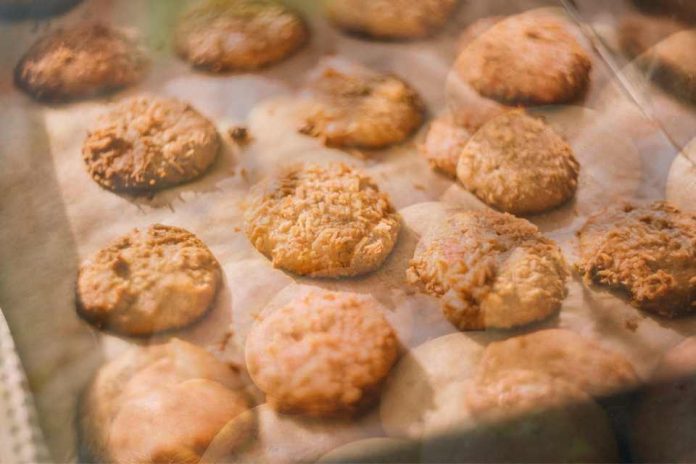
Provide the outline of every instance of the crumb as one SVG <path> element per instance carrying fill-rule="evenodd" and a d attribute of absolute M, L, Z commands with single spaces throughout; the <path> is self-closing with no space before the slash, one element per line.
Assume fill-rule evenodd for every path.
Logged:
<path fill-rule="evenodd" d="M 634 332 L 638 329 L 639 323 L 639 319 L 637 318 L 630 318 L 632 319 L 627 319 L 625 322 L 625 328 L 633 332 Z"/>
<path fill-rule="evenodd" d="M 423 185 L 419 183 L 414 182 L 413 185 L 413 186 L 416 190 L 423 191 L 427 188 Z"/>
<path fill-rule="evenodd" d="M 253 139 L 247 128 L 243 126 L 233 126 L 228 129 L 228 133 L 231 138 L 240 145 L 246 145 L 250 143 Z"/>

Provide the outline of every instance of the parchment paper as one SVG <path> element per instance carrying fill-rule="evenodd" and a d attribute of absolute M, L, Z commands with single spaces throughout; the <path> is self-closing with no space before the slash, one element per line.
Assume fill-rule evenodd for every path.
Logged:
<path fill-rule="evenodd" d="M 75 458 L 74 410 L 79 395 L 99 365 L 131 345 L 164 341 L 171 335 L 145 340 L 124 339 L 102 334 L 78 320 L 74 312 L 73 283 L 79 261 L 122 233 L 157 222 L 180 226 L 194 232 L 208 245 L 223 266 L 225 284 L 211 313 L 199 323 L 175 335 L 206 347 L 228 362 L 240 365 L 245 334 L 268 303 L 276 304 L 303 284 L 373 294 L 384 305 L 405 349 L 454 330 L 443 318 L 434 298 L 418 294 L 404 285 L 404 271 L 422 232 L 453 208 L 486 207 L 450 179 L 433 172 L 415 150 L 426 128 L 403 145 L 377 152 L 349 153 L 323 147 L 318 141 L 295 133 L 295 94 L 308 71 L 327 53 L 349 58 L 380 71 L 392 72 L 406 78 L 422 95 L 432 115 L 445 109 L 444 82 L 454 56 L 456 33 L 477 17 L 521 11 L 533 7 L 558 4 L 551 1 L 468 1 L 443 33 L 432 39 L 410 43 L 379 43 L 347 36 L 336 31 L 319 16 L 316 2 L 293 1 L 311 20 L 313 39 L 310 46 L 289 60 L 257 74 L 212 75 L 194 71 L 171 54 L 167 35 L 180 2 L 87 0 L 68 15 L 50 23 L 2 25 L 0 40 L 14 45 L 0 51 L 4 77 L 0 81 L 0 151 L 0 181 L 5 193 L 0 200 L 0 303 L 10 323 L 35 396 L 43 430 L 54 460 L 62 463 Z M 395 250 L 381 269 L 361 279 L 315 280 L 295 277 L 276 269 L 250 245 L 241 231 L 243 202 L 249 186 L 278 167 L 281 162 L 341 160 L 366 170 L 391 197 L 403 217 L 403 229 Z M 610 72 L 595 55 L 591 89 L 585 99 L 572 106 L 535 109 L 569 140 L 582 166 L 577 199 L 553 212 L 528 218 L 561 244 L 569 263 L 575 262 L 573 234 L 589 214 L 608 204 L 627 199 L 662 198 L 669 159 L 656 163 L 655 150 L 669 156 L 672 148 L 656 126 L 619 92 Z M 119 195 L 101 189 L 85 172 L 79 152 L 88 127 L 115 100 L 146 92 L 185 99 L 214 121 L 226 143 L 215 166 L 200 180 L 144 198 Z M 7 77 L 19 56 L 44 30 L 97 17 L 143 35 L 153 57 L 153 69 L 144 83 L 112 97 L 56 106 L 40 105 L 14 90 Z M 586 288 L 575 274 L 568 282 L 569 294 L 559 315 L 540 326 L 566 326 L 626 354 L 646 378 L 664 350 L 694 331 L 694 320 L 670 322 L 646 317 L 609 292 Z M 303 421 L 278 415 L 259 404 L 259 441 L 248 458 L 258 460 L 312 459 L 342 443 L 383 433 L 374 413 L 328 438 L 325 427 L 308 427 Z M 236 147 L 226 134 L 229 126 L 246 124 L 254 140 L 248 147 Z"/>

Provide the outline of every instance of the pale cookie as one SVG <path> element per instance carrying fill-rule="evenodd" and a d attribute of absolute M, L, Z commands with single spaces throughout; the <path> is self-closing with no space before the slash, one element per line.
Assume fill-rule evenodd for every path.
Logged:
<path fill-rule="evenodd" d="M 668 176 L 666 186 L 666 199 L 679 208 L 685 211 L 696 212 L 696 205 L 693 200 L 696 196 L 696 139 L 693 139 L 675 158 L 671 166 Z"/>
<path fill-rule="evenodd" d="M 322 139 L 327 145 L 345 147 L 380 148 L 401 142 L 419 128 L 423 120 L 424 104 L 415 90 L 402 80 L 394 76 L 377 73 L 356 64 L 342 62 L 335 59 L 325 61 L 315 72 L 308 84 L 309 104 L 300 132 Z"/>
<path fill-rule="evenodd" d="M 479 381 L 486 383 L 488 379 L 495 378 L 502 372 L 515 369 L 530 370 L 546 374 L 558 380 L 563 380 L 576 386 L 591 395 L 599 397 L 626 390 L 636 385 L 638 378 L 630 362 L 620 354 L 610 351 L 570 330 L 560 329 L 547 329 L 493 343 L 487 346 L 480 363 L 478 377 Z"/>
<path fill-rule="evenodd" d="M 220 140 L 214 124 L 188 104 L 174 99 L 138 97 L 124 101 L 101 118 L 88 134 L 83 144 L 82 153 L 87 170 L 94 180 L 103 187 L 113 191 L 138 193 L 157 190 L 190 181 L 202 175 L 215 161 L 220 147 Z"/>
<path fill-rule="evenodd" d="M 633 426 L 631 432 L 631 446 L 632 456 L 636 462 L 696 462 L 696 445 L 693 439 L 693 432 L 696 426 L 696 339 L 691 337 L 666 353 L 665 357 L 659 366 L 655 378 L 657 383 L 642 392 L 633 415 Z"/>
<path fill-rule="evenodd" d="M 246 364 L 253 382 L 267 395 L 267 402 L 280 411 L 319 417 L 353 415 L 362 411 L 377 399 L 382 383 L 396 359 L 398 348 L 397 336 L 381 312 L 385 309 L 371 296 L 313 289 L 263 318 L 248 335 L 246 345 Z"/>
<path fill-rule="evenodd" d="M 366 35 L 374 38 L 392 40 L 424 38 L 431 35 L 443 26 L 452 15 L 459 0 L 328 0 L 326 7 L 327 14 L 331 21 L 339 27 L 349 32 Z"/>
<path fill-rule="evenodd" d="M 101 368 L 83 396 L 78 413 L 78 424 L 81 460 L 118 463 L 147 462 L 185 463 L 198 462 L 208 446 L 225 424 L 234 419 L 238 429 L 236 439 L 227 443 L 229 450 L 244 445 L 253 434 L 255 421 L 253 414 L 249 411 L 250 403 L 238 375 L 203 349 L 180 340 L 175 339 L 166 344 L 133 349 Z"/>
<path fill-rule="evenodd" d="M 588 282 L 604 285 L 628 294 L 631 304 L 643 310 L 665 317 L 673 317 L 694 313 L 696 309 L 696 214 L 683 212 L 666 202 L 656 202 L 650 205 L 642 206 L 625 205 L 608 209 L 591 217 L 578 233 L 580 257 L 577 267 Z"/>
<path fill-rule="evenodd" d="M 106 25 L 87 23 L 56 30 L 41 38 L 30 47 L 17 64 L 14 73 L 14 81 L 18 87 L 37 99 L 51 101 L 61 101 L 87 97 L 120 89 L 135 84 L 143 78 L 148 66 L 148 59 L 136 42 L 122 33 Z"/>
<path fill-rule="evenodd" d="M 254 247 L 272 260 L 274 266 L 297 274 L 318 277 L 336 277 L 361 275 L 377 269 L 391 252 L 397 239 L 400 227 L 400 220 L 387 195 L 381 192 L 373 181 L 361 172 L 341 163 L 332 163 L 325 167 L 317 164 L 306 164 L 288 168 L 273 177 L 263 181 L 252 189 L 245 214 L 245 233 Z"/>
<path fill-rule="evenodd" d="M 508 214 L 489 211 L 468 211 L 452 214 L 442 223 L 433 225 L 431 231 L 421 238 L 407 272 L 408 282 L 419 287 L 424 292 L 440 298 L 442 312 L 459 330 L 476 330 L 490 328 L 511 328 L 524 325 L 547 318 L 558 311 L 566 294 L 565 285 L 567 273 L 560 248 L 553 242 L 541 235 L 536 226 L 525 220 Z"/>
<path fill-rule="evenodd" d="M 211 308 L 221 281 L 221 271 L 218 262 L 203 242 L 186 230 L 170 226 L 154 225 L 145 230 L 136 229 L 117 239 L 82 263 L 78 272 L 76 291 L 77 309 L 81 317 L 99 328 L 134 336 L 141 336 L 184 327 L 199 319 Z"/>
<path fill-rule="evenodd" d="M 497 209 L 518 215 L 539 213 L 562 205 L 574 196 L 578 184 L 579 164 L 570 146 L 548 125 L 542 120 L 531 116 L 522 110 L 511 110 L 487 122 L 479 131 L 472 135 L 460 153 L 457 166 L 457 176 L 462 185 L 487 204 Z"/>
<path fill-rule="evenodd" d="M 680 97 L 696 103 L 696 55 L 694 51 L 696 47 L 696 29 L 687 29 L 671 35 L 658 43 L 650 49 L 640 58 L 640 62 L 651 74 L 653 79 L 669 91 Z"/>
<path fill-rule="evenodd" d="M 471 134 L 465 127 L 457 123 L 453 115 L 448 113 L 438 117 L 431 122 L 424 143 L 419 147 L 419 151 L 434 169 L 438 170 L 451 177 L 456 177 L 456 170 L 459 157 Z"/>
<path fill-rule="evenodd" d="M 630 14 L 621 18 L 620 22 L 617 29 L 617 35 L 619 46 L 626 55 L 631 58 L 636 57 L 663 39 L 679 31 L 687 28 L 687 25 L 673 18 L 656 16 L 648 16 L 640 14 Z"/>
<path fill-rule="evenodd" d="M 459 77 L 482 95 L 509 104 L 547 104 L 567 102 L 576 99 L 585 92 L 590 80 L 591 61 L 588 55 L 569 30 L 570 25 L 560 19 L 550 15 L 534 14 L 522 14 L 507 18 L 495 24 L 466 46 L 459 56 L 454 66 Z"/>
<path fill-rule="evenodd" d="M 380 415 L 384 429 L 389 435 L 407 437 L 417 440 L 438 435 L 454 428 L 463 427 L 470 423 L 466 399 L 466 390 L 475 373 L 475 369 L 483 352 L 483 346 L 471 338 L 461 333 L 454 333 L 431 340 L 417 347 L 404 356 L 392 371 L 385 385 L 380 405 Z"/>
<path fill-rule="evenodd" d="M 191 7 L 180 16 L 176 26 L 174 41 L 176 53 L 194 66 L 216 72 L 235 70 L 251 70 L 263 67 L 285 59 L 304 45 L 309 37 L 309 31 L 303 19 L 296 13 L 275 0 L 202 0 Z"/>

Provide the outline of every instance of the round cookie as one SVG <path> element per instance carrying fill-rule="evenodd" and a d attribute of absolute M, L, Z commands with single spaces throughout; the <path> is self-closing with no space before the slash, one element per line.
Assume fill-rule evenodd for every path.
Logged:
<path fill-rule="evenodd" d="M 429 341 L 417 347 L 404 356 L 391 372 L 383 391 L 380 406 L 380 415 L 384 429 L 390 436 L 407 437 L 416 440 L 437 435 L 453 428 L 466 426 L 470 421 L 466 400 L 466 390 L 475 373 L 475 368 L 483 352 L 483 346 L 472 338 L 460 333 L 453 333 Z"/>
<path fill-rule="evenodd" d="M 336 277 L 361 275 L 377 269 L 391 252 L 397 239 L 400 226 L 400 220 L 387 195 L 381 192 L 371 179 L 361 172 L 341 163 L 332 163 L 326 166 L 309 163 L 288 168 L 273 177 L 263 181 L 252 189 L 245 214 L 245 233 L 254 247 L 273 261 L 273 265 L 300 275 L 319 277 Z"/>
<path fill-rule="evenodd" d="M 422 38 L 431 35 L 443 26 L 451 16 L 458 4 L 458 0 L 328 0 L 326 7 L 327 14 L 330 20 L 339 27 L 349 32 L 361 34 L 380 39 L 393 40 Z"/>
<path fill-rule="evenodd" d="M 464 127 L 456 122 L 454 117 L 450 112 L 438 117 L 432 121 L 428 130 L 424 143 L 419 147 L 419 151 L 432 167 L 451 177 L 456 177 L 456 170 L 460 154 L 467 142 L 470 136 L 469 131 Z"/>
<path fill-rule="evenodd" d="M 424 106 L 420 97 L 407 83 L 396 77 L 377 73 L 356 64 L 333 59 L 325 61 L 314 73 L 307 87 L 310 102 L 300 132 L 322 139 L 327 144 L 333 146 L 367 148 L 372 149 L 381 148 L 404 141 L 410 135 L 419 128 L 423 120 Z"/>
<path fill-rule="evenodd" d="M 158 190 L 189 181 L 202 175 L 215 161 L 220 147 L 220 140 L 214 125 L 191 106 L 178 100 L 152 97 L 136 97 L 121 103 L 101 118 L 88 134 L 83 144 L 82 153 L 87 170 L 94 180 L 103 187 L 113 191 L 134 193 Z"/>
<path fill-rule="evenodd" d="M 44 18 L 60 14 L 66 12 L 77 4 L 82 0 L 0 0 L 0 17 L 12 20 L 24 20 L 30 18 Z"/>
<path fill-rule="evenodd" d="M 496 378 L 503 372 L 517 369 L 534 371 L 546 374 L 554 379 L 566 381 L 578 387 L 592 396 L 599 397 L 626 390 L 637 384 L 638 378 L 631 364 L 620 354 L 607 350 L 590 340 L 583 337 L 572 331 L 563 329 L 546 329 L 492 343 L 487 346 L 482 357 L 477 374 L 478 381 L 485 383 Z"/>
<path fill-rule="evenodd" d="M 99 328 L 134 336 L 142 336 L 186 326 L 201 318 L 211 308 L 221 281 L 221 270 L 218 262 L 203 242 L 186 230 L 170 226 L 154 225 L 145 230 L 136 229 L 117 239 L 82 263 L 78 272 L 76 291 L 77 310 L 81 317 Z"/>
<path fill-rule="evenodd" d="M 464 49 L 458 57 L 454 67 L 459 77 L 482 95 L 509 104 L 547 104 L 569 102 L 583 94 L 589 84 L 591 65 L 590 58 L 569 30 L 569 25 L 560 19 L 549 15 L 529 13 L 512 16 L 497 23 L 484 32 Z"/>
<path fill-rule="evenodd" d="M 267 396 L 267 402 L 280 411 L 319 417 L 353 415 L 363 410 L 375 400 L 383 381 L 397 357 L 398 345 L 396 335 L 382 314 L 383 307 L 371 296 L 314 289 L 269 314 L 253 327 L 247 338 L 245 353 L 247 367 L 254 382 Z"/>
<path fill-rule="evenodd" d="M 570 146 L 548 125 L 541 119 L 530 116 L 523 110 L 511 110 L 490 120 L 470 138 L 460 153 L 457 166 L 457 176 L 462 185 L 487 204 L 497 209 L 518 215 L 539 213 L 564 204 L 574 195 L 578 185 L 579 165 Z"/>
<path fill-rule="evenodd" d="M 633 422 L 631 432 L 631 446 L 632 456 L 636 462 L 696 462 L 696 449 L 693 438 L 693 431 L 696 426 L 696 339 L 692 337 L 667 352 L 656 373 L 657 383 L 642 392 L 633 415 Z"/>
<path fill-rule="evenodd" d="M 530 371 L 509 371 L 502 374 L 491 383 L 473 385 L 467 392 L 467 405 L 476 424 L 473 428 L 449 433 L 452 447 L 424 445 L 427 455 L 426 460 L 453 462 L 442 455 L 443 449 L 459 462 L 616 462 L 618 455 L 616 442 L 607 415 L 589 396 L 569 383 Z"/>
<path fill-rule="evenodd" d="M 461 330 L 474 330 L 495 328 L 506 329 L 524 325 L 547 318 L 558 311 L 566 294 L 565 283 L 567 273 L 560 248 L 552 241 L 542 236 L 537 227 L 525 220 L 508 214 L 489 211 L 465 211 L 450 215 L 443 223 L 434 225 L 428 234 L 421 238 L 407 271 L 407 280 L 424 292 L 439 298 L 442 311 L 451 323 Z"/>
<path fill-rule="evenodd" d="M 143 78 L 149 63 L 147 58 L 136 42 L 119 31 L 100 23 L 85 23 L 54 31 L 36 41 L 20 59 L 14 70 L 14 79 L 16 86 L 38 100 L 55 101 L 62 101 L 87 97 L 120 89 L 135 84 Z"/>
<path fill-rule="evenodd" d="M 626 205 L 609 209 L 592 216 L 578 232 L 580 259 L 576 266 L 587 282 L 604 285 L 627 293 L 632 304 L 638 308 L 665 317 L 673 317 L 694 313 L 696 309 L 696 214 L 683 212 L 667 202 L 656 202 L 650 205 L 642 206 Z"/>
<path fill-rule="evenodd" d="M 639 55 L 663 39 L 687 27 L 686 25 L 675 19 L 667 17 L 653 16 L 648 16 L 640 14 L 631 14 L 622 17 L 617 29 L 618 42 L 621 49 L 628 57 L 632 58 Z"/>
<path fill-rule="evenodd" d="M 174 41 L 177 54 L 195 66 L 216 72 L 235 70 L 251 70 L 263 67 L 285 59 L 304 45 L 309 37 L 309 31 L 303 19 L 295 12 L 275 0 L 203 0 L 194 4 L 179 17 L 175 30 Z"/>
<path fill-rule="evenodd" d="M 686 146 L 682 152 L 675 157 L 670 169 L 666 185 L 666 199 L 679 208 L 685 211 L 696 212 L 696 206 L 693 201 L 696 196 L 696 139 Z"/>
<path fill-rule="evenodd" d="M 178 339 L 174 339 L 166 344 L 133 349 L 101 368 L 83 396 L 78 413 L 78 425 L 81 460 L 121 463 L 142 462 L 162 462 L 181 463 L 198 462 L 208 446 L 225 424 L 233 420 L 238 428 L 237 439 L 226 444 L 231 448 L 242 446 L 253 434 L 255 420 L 253 414 L 249 412 L 250 404 L 239 377 L 205 350 Z"/>
<path fill-rule="evenodd" d="M 641 63 L 652 74 L 652 78 L 662 86 L 679 97 L 687 99 L 696 103 L 696 57 L 693 51 L 696 47 L 696 29 L 688 29 L 673 34 L 658 43 L 644 54 L 641 58 Z"/>

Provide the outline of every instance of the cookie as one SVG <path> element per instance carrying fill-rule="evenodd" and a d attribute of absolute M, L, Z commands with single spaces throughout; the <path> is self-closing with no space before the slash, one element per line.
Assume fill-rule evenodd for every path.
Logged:
<path fill-rule="evenodd" d="M 429 163 L 433 168 L 451 177 L 456 178 L 456 171 L 459 157 L 471 134 L 465 127 L 457 123 L 454 117 L 451 113 L 445 113 L 432 121 L 428 129 L 424 143 L 419 148 L 419 152 Z"/>
<path fill-rule="evenodd" d="M 630 58 L 636 57 L 663 39 L 679 31 L 687 28 L 688 26 L 678 20 L 667 17 L 653 16 L 648 16 L 640 14 L 631 14 L 622 17 L 617 29 L 617 36 L 620 49 Z"/>
<path fill-rule="evenodd" d="M 54 31 L 36 41 L 20 59 L 14 70 L 15 85 L 36 99 L 50 101 L 63 101 L 88 97 L 121 89 L 132 85 L 142 80 L 148 68 L 149 60 L 135 41 L 121 32 L 103 24 L 85 23 Z"/>
<path fill-rule="evenodd" d="M 522 110 L 512 110 L 492 119 L 470 138 L 460 153 L 457 166 L 457 177 L 464 187 L 487 204 L 499 210 L 519 215 L 539 213 L 562 205 L 573 197 L 578 186 L 579 165 L 571 147 L 548 125 L 542 120 L 531 116 Z"/>
<path fill-rule="evenodd" d="M 235 70 L 252 70 L 267 66 L 287 58 L 298 50 L 308 41 L 309 31 L 304 21 L 297 13 L 275 0 L 203 0 L 194 4 L 181 15 L 176 25 L 174 36 L 174 44 L 177 54 L 194 66 L 215 72 Z"/>
<path fill-rule="evenodd" d="M 458 4 L 458 0 L 329 0 L 326 6 L 326 11 L 329 18 L 335 25 L 346 31 L 368 36 L 379 39 L 394 40 L 414 39 L 423 38 L 431 35 L 441 28 L 450 18 Z"/>
<path fill-rule="evenodd" d="M 340 277 L 361 275 L 377 269 L 390 253 L 397 239 L 400 226 L 400 220 L 389 199 L 370 178 L 361 172 L 341 163 L 332 163 L 325 166 L 309 163 L 287 168 L 276 175 L 263 181 L 251 190 L 245 215 L 245 232 L 253 246 L 272 261 L 274 266 L 301 275 L 316 277 Z"/>
<path fill-rule="evenodd" d="M 643 206 L 626 205 L 611 208 L 592 216 L 578 232 L 580 259 L 576 266 L 587 282 L 603 285 L 627 293 L 634 307 L 665 317 L 674 317 L 696 312 L 696 214 L 683 212 L 666 201 Z"/>
<path fill-rule="evenodd" d="M 490 379 L 494 379 L 503 372 L 516 369 L 540 372 L 558 380 L 562 380 L 574 385 L 594 397 L 600 397 L 626 390 L 637 384 L 638 378 L 630 362 L 621 355 L 604 348 L 594 342 L 566 329 L 546 329 L 492 343 L 486 347 L 479 366 L 477 376 L 479 382 L 487 383 Z"/>
<path fill-rule="evenodd" d="M 119 192 L 139 193 L 155 191 L 192 180 L 203 174 L 215 162 L 220 146 L 220 140 L 214 124 L 188 104 L 174 99 L 149 97 L 136 97 L 122 102 L 101 118 L 88 134 L 83 144 L 82 153 L 87 170 L 94 180 L 104 188 Z"/>
<path fill-rule="evenodd" d="M 143 336 L 168 330 L 182 328 L 201 318 L 211 308 L 221 281 L 221 269 L 216 259 L 202 241 L 184 229 L 162 225 L 154 225 L 144 230 L 136 229 L 115 240 L 82 263 L 78 272 L 76 290 L 77 310 L 81 317 L 99 328 L 134 336 Z"/>
<path fill-rule="evenodd" d="M 469 44 L 496 24 L 505 19 L 505 16 L 491 16 L 478 19 L 469 24 L 459 36 L 457 40 L 457 50 L 460 54 Z"/>
<path fill-rule="evenodd" d="M 69 10 L 82 0 L 0 0 L 0 17 L 12 20 L 25 20 L 31 18 L 44 18 L 61 14 Z"/>
<path fill-rule="evenodd" d="M 382 314 L 383 308 L 372 296 L 312 289 L 286 305 L 272 312 L 253 327 L 247 338 L 245 353 L 247 367 L 252 380 L 267 396 L 267 402 L 280 411 L 318 417 L 352 415 L 362 411 L 376 399 L 383 381 L 396 359 L 398 347 L 396 335 Z"/>
<path fill-rule="evenodd" d="M 640 64 L 650 72 L 652 78 L 660 85 L 677 96 L 696 103 L 696 57 L 693 52 L 696 47 L 696 29 L 687 29 L 671 35 L 658 43 L 646 52 L 641 58 Z"/>
<path fill-rule="evenodd" d="M 468 45 L 458 57 L 454 66 L 457 75 L 482 95 L 509 104 L 539 105 L 568 102 L 577 98 L 585 92 L 590 80 L 591 61 L 586 52 L 569 31 L 569 24 L 551 15 L 533 14 L 522 14 L 509 17 L 491 27 Z"/>
<path fill-rule="evenodd" d="M 666 199 L 677 207 L 685 211 L 696 212 L 696 204 L 692 201 L 696 196 L 696 139 L 688 144 L 674 159 L 669 172 L 666 185 Z"/>
<path fill-rule="evenodd" d="M 238 429 L 236 439 L 226 443 L 230 449 L 244 445 L 253 434 L 255 422 L 249 399 L 242 389 L 243 385 L 238 375 L 203 349 L 178 339 L 174 339 L 166 344 L 132 349 L 101 368 L 82 397 L 77 419 L 79 436 L 81 461 L 125 463 L 140 462 L 162 462 L 181 463 L 198 462 L 208 445 L 228 422 L 235 420 Z"/>
<path fill-rule="evenodd" d="M 630 441 L 632 456 L 636 462 L 696 462 L 696 447 L 693 440 L 693 431 L 696 424 L 696 339 L 691 337 L 667 352 L 657 370 L 655 377 L 656 383 L 641 393 L 634 410 Z"/>
<path fill-rule="evenodd" d="M 442 310 L 449 321 L 461 330 L 507 329 L 524 325 L 550 317 L 558 311 L 566 294 L 565 285 L 567 273 L 560 248 L 553 242 L 541 235 L 536 226 L 527 221 L 508 214 L 489 211 L 466 211 L 452 214 L 443 223 L 433 225 L 429 233 L 420 239 L 407 271 L 407 281 L 424 292 L 439 298 Z"/>
<path fill-rule="evenodd" d="M 401 142 L 419 128 L 423 120 L 424 106 L 420 97 L 414 89 L 397 77 L 374 72 L 354 63 L 346 63 L 335 59 L 324 62 L 314 74 L 307 87 L 310 102 L 300 129 L 302 133 L 320 138 L 328 145 L 342 147 L 381 148 Z"/>
<path fill-rule="evenodd" d="M 380 406 L 380 416 L 384 430 L 390 436 L 405 437 L 417 440 L 435 436 L 452 429 L 470 424 L 469 412 L 466 406 L 466 392 L 470 381 L 475 375 L 477 365 L 483 352 L 483 346 L 473 339 L 462 333 L 454 333 L 430 340 L 413 349 L 401 358 L 390 374 L 383 390 Z"/>

